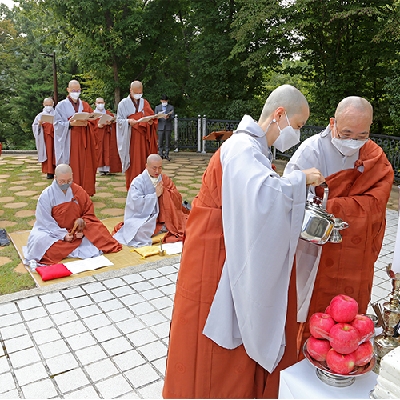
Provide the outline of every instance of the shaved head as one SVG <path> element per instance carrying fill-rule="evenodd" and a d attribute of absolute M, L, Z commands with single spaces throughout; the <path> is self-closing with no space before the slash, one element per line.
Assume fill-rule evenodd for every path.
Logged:
<path fill-rule="evenodd" d="M 142 89 L 142 82 L 136 80 L 132 82 L 130 86 L 131 89 Z"/>
<path fill-rule="evenodd" d="M 147 157 L 146 168 L 148 172 L 151 177 L 156 178 L 161 174 L 162 170 L 162 158 L 157 154 L 151 154 Z"/>
<path fill-rule="evenodd" d="M 54 102 L 52 98 L 45 98 L 43 102 L 43 106 L 54 106 Z"/>
<path fill-rule="evenodd" d="M 96 103 L 100 102 L 104 103 L 104 99 L 100 97 L 99 97 L 97 98 L 96 99 Z"/>
<path fill-rule="evenodd" d="M 72 170 L 70 166 L 66 164 L 59 164 L 55 169 L 55 175 L 71 174 L 72 176 Z"/>
<path fill-rule="evenodd" d="M 335 114 L 335 119 L 339 119 L 347 114 L 354 114 L 363 115 L 369 118 L 372 124 L 373 114 L 373 110 L 372 106 L 366 99 L 356 96 L 352 96 L 345 98 L 339 102 Z"/>

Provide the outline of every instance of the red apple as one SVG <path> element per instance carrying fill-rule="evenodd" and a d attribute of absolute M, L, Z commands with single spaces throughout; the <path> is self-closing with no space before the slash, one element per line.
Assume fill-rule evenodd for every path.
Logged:
<path fill-rule="evenodd" d="M 329 338 L 329 332 L 335 323 L 333 319 L 329 314 L 321 313 L 314 313 L 310 319 L 310 331 L 311 335 L 318 339 L 325 339 Z"/>
<path fill-rule="evenodd" d="M 358 330 L 349 324 L 343 323 L 336 323 L 331 329 L 329 333 L 331 347 L 339 353 L 344 354 L 349 354 L 356 350 L 358 346 L 359 340 L 359 334 Z"/>
<path fill-rule="evenodd" d="M 317 361 L 318 361 L 322 362 L 326 360 L 326 355 L 330 349 L 331 347 L 329 341 L 325 339 L 318 339 L 312 336 L 310 336 L 307 341 L 306 348 L 311 357 Z"/>
<path fill-rule="evenodd" d="M 345 375 L 349 373 L 354 370 L 355 364 L 355 359 L 354 354 L 348 354 L 344 355 L 337 352 L 333 349 L 332 349 L 327 353 L 326 360 L 327 365 L 333 373 Z"/>
<path fill-rule="evenodd" d="M 362 314 L 357 314 L 354 319 L 350 324 L 354 327 L 359 331 L 359 344 L 368 340 L 373 336 L 374 332 L 374 324 L 372 320 L 367 316 Z"/>
<path fill-rule="evenodd" d="M 355 366 L 364 366 L 372 359 L 374 352 L 373 346 L 371 342 L 369 341 L 363 342 L 365 343 L 360 344 L 358 348 L 352 353 L 354 355 L 355 361 Z"/>
<path fill-rule="evenodd" d="M 330 316 L 330 306 L 327 306 L 325 310 L 325 314 L 329 314 Z"/>
<path fill-rule="evenodd" d="M 329 306 L 330 308 L 330 314 L 336 322 L 345 322 L 349 323 L 354 319 L 358 312 L 358 304 L 356 300 L 344 294 L 341 294 L 334 297 L 331 301 Z"/>

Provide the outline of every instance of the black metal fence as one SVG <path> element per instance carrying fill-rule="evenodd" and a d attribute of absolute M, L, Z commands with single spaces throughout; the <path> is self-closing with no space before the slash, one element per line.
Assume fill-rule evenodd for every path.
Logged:
<path fill-rule="evenodd" d="M 176 114 L 174 122 L 175 145 L 176 151 L 183 150 L 196 151 L 200 153 L 214 153 L 218 148 L 221 142 L 208 140 L 203 140 L 203 138 L 214 131 L 231 130 L 235 130 L 240 122 L 239 120 L 229 120 L 207 119 L 206 116 L 195 118 L 179 118 Z M 400 137 L 384 135 L 371 135 L 370 138 L 378 144 L 384 151 L 394 170 L 395 178 L 396 182 L 400 182 Z M 316 126 L 310 126 L 306 125 L 301 130 L 301 136 L 300 143 L 309 137 L 324 130 L 326 127 Z M 290 149 L 284 153 L 276 152 L 276 157 L 279 158 L 289 159 L 293 154 L 300 144 Z"/>

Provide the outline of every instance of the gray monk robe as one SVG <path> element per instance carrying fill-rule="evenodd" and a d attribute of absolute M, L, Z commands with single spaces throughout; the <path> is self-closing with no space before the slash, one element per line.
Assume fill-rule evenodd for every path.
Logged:
<path fill-rule="evenodd" d="M 152 236 L 160 230 L 164 223 L 168 233 L 162 241 L 167 242 L 182 241 L 187 218 L 186 210 L 182 207 L 182 198 L 172 181 L 167 175 L 159 175 L 158 179 L 151 178 L 146 169 L 141 174 L 136 177 L 132 182 L 127 196 L 125 212 L 124 218 L 124 222 L 117 225 L 114 229 L 116 232 L 113 237 L 123 244 L 134 247 L 148 246 L 152 244 Z M 162 180 L 164 188 L 162 196 L 158 197 L 155 191 L 155 185 Z"/>

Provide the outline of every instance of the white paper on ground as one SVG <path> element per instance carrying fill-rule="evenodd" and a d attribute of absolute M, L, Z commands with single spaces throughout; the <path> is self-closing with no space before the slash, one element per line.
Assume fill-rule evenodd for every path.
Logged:
<path fill-rule="evenodd" d="M 73 261 L 64 263 L 67 269 L 71 271 L 74 274 L 90 270 L 94 270 L 102 267 L 115 265 L 110 261 L 103 255 L 99 256 L 82 260 Z"/>
<path fill-rule="evenodd" d="M 162 244 L 162 250 L 165 250 L 168 255 L 178 254 L 182 252 L 182 242 L 176 242 L 174 243 L 168 243 Z"/>

